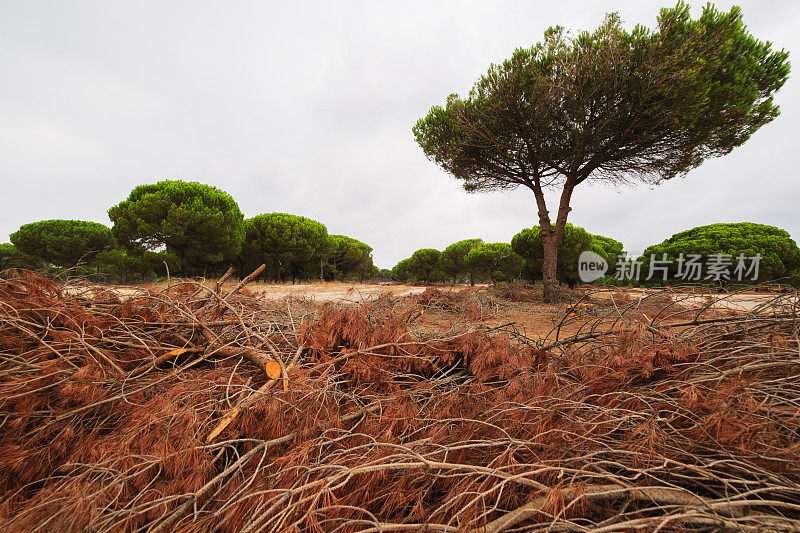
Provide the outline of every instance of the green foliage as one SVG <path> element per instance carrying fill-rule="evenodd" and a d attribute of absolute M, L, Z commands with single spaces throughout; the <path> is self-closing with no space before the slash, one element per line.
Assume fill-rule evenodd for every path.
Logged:
<path fill-rule="evenodd" d="M 2 243 L 0 246 L 0 271 L 12 268 L 20 268 L 32 270 L 37 270 L 44 266 L 43 261 L 38 257 L 21 252 L 11 243 Z"/>
<path fill-rule="evenodd" d="M 268 213 L 245 220 L 245 237 L 241 252 L 241 256 L 247 264 L 253 267 L 265 262 L 270 268 L 270 276 L 273 280 L 283 275 L 298 276 L 304 264 L 309 262 L 324 249 L 328 236 L 326 227 L 319 222 L 300 216 L 283 213 Z"/>
<path fill-rule="evenodd" d="M 93 222 L 73 220 L 46 220 L 23 225 L 16 232 L 11 235 L 10 239 L 19 252 L 37 257 L 52 264 L 64 267 L 70 267 L 82 262 L 87 263 L 98 253 L 111 248 L 114 244 L 114 239 L 109 228 L 101 224 Z"/>
<path fill-rule="evenodd" d="M 653 183 L 683 175 L 709 158 L 725 155 L 780 114 L 772 95 L 786 83 L 790 70 L 787 51 L 772 51 L 770 43 L 757 40 L 746 30 L 739 7 L 721 13 L 709 4 L 698 19 L 691 19 L 688 5 L 680 2 L 675 8 L 661 10 L 655 31 L 639 26 L 629 32 L 623 28 L 618 14 L 608 15 L 603 24 L 594 31 L 571 36 L 560 27 L 549 28 L 540 44 L 516 50 L 508 61 L 490 67 L 464 98 L 452 93 L 443 106 L 434 106 L 413 128 L 414 135 L 427 157 L 460 181 L 468 192 L 525 186 L 535 193 L 548 261 L 544 261 L 545 299 L 552 299 L 556 273 L 558 247 L 574 188 L 589 179 L 619 184 L 636 180 Z M 560 188 L 561 201 L 553 227 L 543 190 L 549 187 Z"/>
<path fill-rule="evenodd" d="M 237 204 L 231 196 L 217 188 L 195 182 L 166 180 L 159 183 L 136 186 L 125 201 L 109 209 L 108 214 L 114 225 L 112 231 L 118 242 L 130 251 L 157 250 L 164 247 L 178 257 L 184 275 L 186 276 L 189 264 L 211 263 L 234 258 L 239 253 L 244 235 L 243 216 Z"/>
<path fill-rule="evenodd" d="M 391 271 L 392 275 L 392 280 L 400 282 L 407 282 L 413 280 L 413 275 L 411 269 L 411 258 L 407 258 L 400 261 L 393 267 Z"/>
<path fill-rule="evenodd" d="M 128 253 L 122 248 L 113 248 L 100 253 L 94 258 L 93 263 L 101 273 L 122 281 L 127 275 L 141 271 L 141 265 L 138 257 L 132 254 Z"/>
<path fill-rule="evenodd" d="M 418 281 L 429 282 L 438 280 L 443 275 L 438 270 L 441 253 L 439 250 L 429 248 L 415 251 L 410 258 L 409 268 L 410 272 Z"/>
<path fill-rule="evenodd" d="M 599 235 L 592 235 L 593 246 L 591 250 L 604 257 L 609 266 L 609 271 L 613 271 L 619 256 L 624 255 L 624 248 L 622 243 L 611 238 Z"/>
<path fill-rule="evenodd" d="M 161 251 L 157 252 L 149 251 L 145 251 L 137 260 L 141 266 L 141 275 L 164 276 L 168 272 L 173 273 L 177 272 L 180 266 L 179 259 L 171 251 Z"/>
<path fill-rule="evenodd" d="M 489 68 L 464 99 L 452 94 L 444 106 L 435 106 L 414 127 L 415 137 L 427 156 L 457 178 L 470 190 L 533 186 L 538 177 L 574 174 L 578 182 L 592 174 L 600 178 L 669 179 L 701 164 L 705 158 L 723 155 L 744 142 L 759 128 L 780 114 L 771 97 L 785 82 L 789 73 L 788 52 L 772 52 L 769 43 L 760 42 L 747 32 L 738 6 L 725 14 L 708 5 L 697 20 L 691 20 L 688 4 L 679 3 L 675 8 L 661 10 L 656 31 L 638 25 L 631 33 L 623 29 L 619 16 L 610 14 L 598 29 L 571 37 L 560 28 L 549 28 L 542 43 L 516 50 L 510 59 Z"/>
<path fill-rule="evenodd" d="M 560 281 L 573 285 L 578 281 L 578 259 L 583 250 L 593 250 L 593 236 L 583 228 L 567 223 L 564 229 L 564 235 L 558 250 L 558 276 Z M 528 229 L 524 229 L 513 237 L 511 243 L 512 249 L 526 261 L 528 271 L 537 278 L 541 277 L 541 271 L 544 254 L 541 234 L 539 225 Z"/>
<path fill-rule="evenodd" d="M 730 269 L 732 281 L 738 255 L 742 254 L 746 258 L 761 254 L 757 282 L 789 276 L 800 267 L 800 249 L 787 231 L 773 226 L 743 222 L 741 223 L 720 223 L 697 227 L 676 234 L 659 244 L 650 246 L 643 252 L 641 273 L 646 276 L 649 271 L 651 254 L 660 261 L 665 253 L 670 264 L 669 278 L 674 279 L 677 273 L 677 260 L 682 253 L 685 259 L 690 254 L 701 254 L 700 264 L 705 265 L 710 255 L 721 254 L 729 256 L 732 262 Z M 656 273 L 655 277 L 661 281 L 663 274 Z M 751 261 L 747 260 L 745 264 L 749 266 Z"/>
<path fill-rule="evenodd" d="M 365 277 L 365 279 L 372 280 L 376 281 L 379 280 L 379 276 L 381 275 L 382 269 L 379 268 L 373 264 L 371 268 L 370 267 L 369 272 Z"/>
<path fill-rule="evenodd" d="M 14 268 L 9 266 L 19 253 L 15 246 L 11 243 L 2 243 L 0 246 L 0 270 L 4 270 L 8 268 Z"/>
<path fill-rule="evenodd" d="M 523 258 L 513 251 L 511 245 L 504 243 L 482 243 L 472 248 L 466 255 L 466 263 L 469 270 L 487 277 L 494 283 L 501 281 L 511 281 L 520 275 L 524 262 Z"/>
<path fill-rule="evenodd" d="M 454 283 L 460 278 L 470 275 L 471 280 L 474 272 L 470 271 L 466 261 L 466 257 L 471 250 L 484 242 L 480 239 L 467 239 L 449 245 L 442 253 L 440 259 L 440 267 L 446 276 L 452 279 Z"/>
<path fill-rule="evenodd" d="M 578 272 L 578 261 L 581 253 L 586 250 L 593 251 L 605 258 L 609 266 L 609 271 L 613 271 L 617 260 L 617 256 L 623 253 L 623 244 L 606 236 L 594 235 L 588 232 L 583 228 L 566 223 L 564 229 L 564 235 L 558 250 L 558 280 L 573 286 L 579 281 Z M 540 279 L 542 263 L 544 255 L 542 240 L 539 225 L 523 230 L 512 238 L 511 245 L 514 251 L 525 259 L 525 272 L 532 279 Z"/>
<path fill-rule="evenodd" d="M 330 235 L 326 243 L 327 252 L 324 257 L 324 261 L 326 273 L 326 279 L 338 279 L 352 277 L 363 279 L 371 275 L 373 266 L 372 254 L 372 248 L 361 241 L 342 235 Z"/>
<path fill-rule="evenodd" d="M 123 248 L 114 248 L 100 253 L 93 260 L 91 265 L 97 269 L 97 273 L 103 280 L 125 283 L 137 279 L 143 281 L 149 280 L 161 275 L 165 275 L 167 270 L 165 263 L 169 266 L 170 272 L 175 272 L 179 266 L 178 258 L 171 253 L 164 251 L 160 252 L 144 251 L 131 252 Z"/>

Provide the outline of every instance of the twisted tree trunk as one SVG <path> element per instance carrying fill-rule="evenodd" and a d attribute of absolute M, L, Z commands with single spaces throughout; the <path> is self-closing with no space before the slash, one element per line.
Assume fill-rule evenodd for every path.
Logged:
<path fill-rule="evenodd" d="M 558 259 L 558 250 L 563 237 L 568 215 L 571 210 L 569 205 L 572 193 L 577 182 L 576 178 L 568 176 L 563 187 L 555 224 L 551 223 L 543 192 L 538 179 L 535 180 L 533 189 L 537 202 L 543 251 L 542 267 L 543 287 L 543 298 L 545 302 L 554 303 L 558 301 L 560 292 L 557 269 Z"/>

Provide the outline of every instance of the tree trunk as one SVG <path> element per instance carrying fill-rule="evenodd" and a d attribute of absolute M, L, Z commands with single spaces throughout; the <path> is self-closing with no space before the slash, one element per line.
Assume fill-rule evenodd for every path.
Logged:
<path fill-rule="evenodd" d="M 474 273 L 472 272 L 470 272 L 470 286 L 474 286 Z"/>
<path fill-rule="evenodd" d="M 545 302 L 554 303 L 558 301 L 559 293 L 559 286 L 557 278 L 557 263 L 559 239 L 557 241 L 555 232 L 549 231 L 546 236 L 542 231 L 543 258 L 542 265 L 543 289 L 543 298 Z"/>
<path fill-rule="evenodd" d="M 324 276 L 323 259 L 320 259 L 320 273 L 319 277 L 320 281 L 322 281 L 324 280 Z"/>
<path fill-rule="evenodd" d="M 558 249 L 563 237 L 565 227 L 570 208 L 571 195 L 577 182 L 575 177 L 567 177 L 562 190 L 556 221 L 555 225 L 551 223 L 542 190 L 537 181 L 533 189 L 539 210 L 540 232 L 543 248 L 542 272 L 543 280 L 543 300 L 548 303 L 557 303 L 560 290 L 557 275 Z"/>
<path fill-rule="evenodd" d="M 277 259 L 273 259 L 272 264 L 270 269 L 270 273 L 269 278 L 272 283 L 277 283 L 280 275 L 280 261 Z"/>

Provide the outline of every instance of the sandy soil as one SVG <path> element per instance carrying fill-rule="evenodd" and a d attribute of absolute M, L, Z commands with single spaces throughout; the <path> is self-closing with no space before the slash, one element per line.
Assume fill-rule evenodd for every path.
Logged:
<path fill-rule="evenodd" d="M 513 330 L 529 338 L 537 340 L 554 338 L 582 332 L 587 325 L 591 326 L 598 318 L 595 313 L 588 316 L 572 316 L 565 318 L 567 304 L 546 304 L 539 301 L 525 301 L 513 303 L 507 301 L 476 321 L 489 328 L 504 326 L 504 330 Z M 245 288 L 252 295 L 272 300 L 283 300 L 287 298 L 315 302 L 332 302 L 344 304 L 357 304 L 374 300 L 383 297 L 400 298 L 425 292 L 426 286 L 399 284 L 320 282 L 296 284 L 278 284 L 254 281 Z M 716 294 L 699 292 L 695 293 L 681 293 L 663 291 L 684 308 L 704 308 L 714 299 L 714 309 L 725 309 L 737 312 L 749 312 L 773 300 L 776 295 L 754 293 Z M 599 299 L 613 299 L 618 305 L 634 302 L 658 291 L 641 289 L 621 288 L 602 290 L 588 287 L 595 302 Z M 81 286 L 69 287 L 65 290 L 77 295 L 86 290 L 95 293 L 104 290 L 109 290 L 124 298 L 142 293 L 146 290 L 157 292 L 167 288 L 166 282 L 134 286 L 93 287 Z M 424 315 L 417 317 L 418 326 L 443 327 L 454 320 L 454 315 L 448 312 L 428 308 Z M 487 286 L 470 287 L 465 285 L 449 286 L 445 285 L 435 287 L 442 292 L 480 290 Z M 797 304 L 797 299 L 786 295 L 782 300 L 783 305 Z M 223 291 L 232 289 L 237 283 L 233 281 L 225 284 Z M 212 288 L 215 284 L 209 281 L 204 284 Z"/>
<path fill-rule="evenodd" d="M 345 303 L 358 303 L 377 299 L 382 296 L 403 297 L 424 292 L 427 286 L 386 283 L 365 283 L 319 282 L 291 284 L 281 284 L 262 282 L 254 282 L 247 285 L 247 290 L 264 298 L 279 300 L 289 297 L 303 298 L 319 302 L 338 301 Z M 776 295 L 752 292 L 744 292 L 727 294 L 707 293 L 699 290 L 695 293 L 663 291 L 676 301 L 687 307 L 703 307 L 708 304 L 710 296 L 715 300 L 714 308 L 748 312 L 773 300 Z M 636 288 L 617 288 L 606 290 L 591 289 L 593 298 L 599 298 L 637 300 L 654 293 L 662 291 Z M 113 286 L 107 288 L 124 297 L 134 295 L 144 290 L 157 291 L 164 290 L 168 285 L 164 282 L 139 285 Z M 97 291 L 96 287 L 88 287 L 77 285 L 65 288 L 68 293 L 76 294 L 88 290 Z M 436 287 L 443 291 L 457 291 L 470 290 L 469 286 L 463 285 L 449 286 L 445 285 Z M 781 303 L 800 303 L 797 298 L 786 295 Z M 225 283 L 223 290 L 233 288 L 237 283 L 230 281 Z M 213 282 L 207 281 L 203 284 L 213 288 Z M 487 285 L 476 285 L 472 290 L 483 288 Z"/>
<path fill-rule="evenodd" d="M 356 303 L 373 300 L 385 295 L 393 297 L 402 297 L 423 292 L 427 287 L 398 284 L 364 284 L 333 282 L 321 283 L 287 284 L 277 284 L 261 282 L 254 282 L 247 285 L 247 290 L 253 294 L 270 299 L 281 300 L 287 297 L 302 298 L 320 302 L 329 301 L 341 301 L 345 303 Z M 158 292 L 167 288 L 166 282 L 138 285 L 120 285 L 105 287 L 123 298 L 143 294 L 146 290 Z M 86 291 L 96 294 L 98 290 L 97 286 L 74 285 L 65 287 L 66 293 L 78 295 Z M 222 291 L 232 289 L 238 282 L 226 282 Z M 205 282 L 204 286 L 213 287 L 213 282 Z"/>
<path fill-rule="evenodd" d="M 422 293 L 427 287 L 421 286 L 386 284 L 358 284 L 331 282 L 325 283 L 297 284 L 293 285 L 279 284 L 267 284 L 263 283 L 248 285 L 250 291 L 270 299 L 283 299 L 287 297 L 293 297 L 304 298 L 319 302 L 332 301 L 337 301 L 357 303 L 376 299 L 382 296 L 399 297 Z"/>

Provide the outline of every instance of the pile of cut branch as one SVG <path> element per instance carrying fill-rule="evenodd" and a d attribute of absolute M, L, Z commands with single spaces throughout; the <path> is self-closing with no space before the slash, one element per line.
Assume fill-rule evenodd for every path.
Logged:
<path fill-rule="evenodd" d="M 0 280 L 0 520 L 9 531 L 89 530 L 222 531 L 443 531 L 570 530 L 796 530 L 800 525 L 800 359 L 795 308 L 738 315 L 658 320 L 652 310 L 615 308 L 619 326 L 539 341 L 467 324 L 436 332 L 414 326 L 420 304 L 340 306 L 264 301 L 241 293 L 247 278 L 231 292 L 190 282 L 122 299 L 106 292 L 71 293 L 28 272 L 14 272 Z"/>

